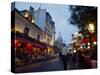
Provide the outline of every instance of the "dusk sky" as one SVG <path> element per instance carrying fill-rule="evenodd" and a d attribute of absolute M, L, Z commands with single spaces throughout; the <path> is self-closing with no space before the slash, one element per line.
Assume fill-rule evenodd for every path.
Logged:
<path fill-rule="evenodd" d="M 65 43 L 67 44 L 71 42 L 72 35 L 71 37 L 71 35 L 75 33 L 77 30 L 78 32 L 78 28 L 70 24 L 68 20 L 70 18 L 70 14 L 71 12 L 69 10 L 68 5 L 54 4 L 47 4 L 41 3 L 43 4 L 37 3 L 23 2 L 16 2 L 16 6 L 15 7 L 19 10 L 21 10 L 28 9 L 28 11 L 30 6 L 34 7 L 35 11 L 36 10 L 40 7 L 42 9 L 46 9 L 47 11 L 48 12 L 49 12 L 54 22 L 55 22 L 56 33 L 55 37 L 56 35 L 56 39 L 59 35 L 59 31 L 60 32 L 64 42 Z"/>

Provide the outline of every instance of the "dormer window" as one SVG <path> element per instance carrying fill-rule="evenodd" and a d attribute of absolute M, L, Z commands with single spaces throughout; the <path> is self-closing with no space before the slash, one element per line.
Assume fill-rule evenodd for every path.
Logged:
<path fill-rule="evenodd" d="M 29 15 L 28 19 L 31 23 L 32 19 L 32 17 L 33 16 Z"/>
<path fill-rule="evenodd" d="M 31 15 L 31 13 L 27 11 L 25 13 L 24 11 L 24 16 L 29 22 L 34 23 L 35 21 L 35 19 L 33 15 Z"/>
<path fill-rule="evenodd" d="M 28 13 L 24 13 L 26 14 L 24 15 L 26 18 L 30 16 L 29 15 Z"/>
<path fill-rule="evenodd" d="M 33 18 L 31 22 L 34 23 L 35 22 Z"/>

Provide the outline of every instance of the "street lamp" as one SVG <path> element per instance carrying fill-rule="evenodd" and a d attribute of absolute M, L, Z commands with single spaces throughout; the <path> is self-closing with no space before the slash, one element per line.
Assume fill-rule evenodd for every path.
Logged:
<path fill-rule="evenodd" d="M 88 49 L 90 49 L 90 46 L 88 46 Z"/>
<path fill-rule="evenodd" d="M 84 47 L 80 46 L 81 49 Z"/>
<path fill-rule="evenodd" d="M 90 33 L 94 33 L 95 28 L 93 23 L 91 23 L 88 25 L 88 29 Z"/>
<path fill-rule="evenodd" d="M 75 53 L 76 53 L 76 49 L 72 52 Z"/>
<path fill-rule="evenodd" d="M 87 25 L 88 31 L 90 32 L 89 37 L 89 41 L 91 41 L 87 44 L 89 45 L 88 48 L 89 49 L 91 50 L 90 55 L 92 55 L 92 49 L 93 51 L 92 46 L 92 40 L 93 34 L 95 31 L 95 27 L 93 23 L 91 23 Z M 91 33 L 92 33 L 92 34 L 91 35 Z"/>
<path fill-rule="evenodd" d="M 88 45 L 90 45 L 90 43 L 88 41 Z"/>
<path fill-rule="evenodd" d="M 96 43 L 98 42 L 93 42 L 94 45 L 98 44 Z"/>

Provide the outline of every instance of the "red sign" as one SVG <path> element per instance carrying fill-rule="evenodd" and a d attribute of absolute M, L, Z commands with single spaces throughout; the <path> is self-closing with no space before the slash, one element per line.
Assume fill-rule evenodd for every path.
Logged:
<path fill-rule="evenodd" d="M 17 49 L 20 45 L 21 47 L 21 42 L 19 40 L 15 40 L 15 46 Z"/>
<path fill-rule="evenodd" d="M 97 37 L 95 35 L 92 39 L 93 42 L 96 42 L 97 41 Z"/>

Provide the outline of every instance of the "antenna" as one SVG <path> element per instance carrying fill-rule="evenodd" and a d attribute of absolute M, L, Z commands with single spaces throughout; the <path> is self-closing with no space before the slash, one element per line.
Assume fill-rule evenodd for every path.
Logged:
<path fill-rule="evenodd" d="M 40 8 L 42 8 L 42 4 L 40 2 Z"/>
<path fill-rule="evenodd" d="M 39 7 L 40 10 L 42 6 L 42 5 L 40 2 Z"/>
<path fill-rule="evenodd" d="M 41 4 L 40 2 L 38 10 L 37 22 L 38 23 L 39 18 L 40 14 Z"/>

